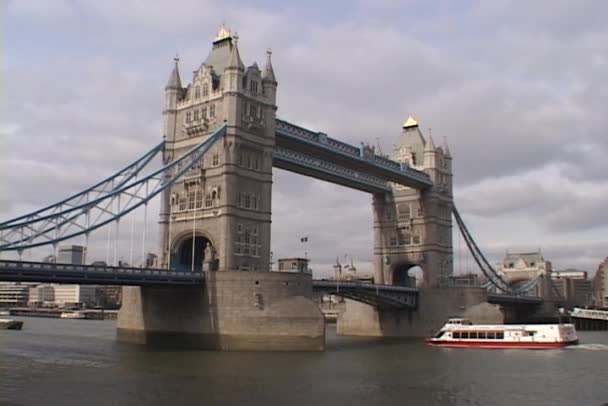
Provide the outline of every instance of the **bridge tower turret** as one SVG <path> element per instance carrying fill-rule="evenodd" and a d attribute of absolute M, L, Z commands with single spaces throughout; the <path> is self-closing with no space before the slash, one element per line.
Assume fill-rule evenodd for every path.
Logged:
<path fill-rule="evenodd" d="M 163 199 L 168 210 L 161 211 L 161 247 L 163 266 L 182 270 L 269 270 L 271 209 L 272 155 L 274 144 L 277 82 L 269 58 L 263 75 L 256 63 L 246 68 L 241 59 L 237 43 L 238 37 L 227 28 L 222 26 L 206 59 L 194 73 L 192 83 L 183 89 L 176 67 L 172 73 L 166 92 L 165 132 L 167 141 L 166 161 L 175 160 L 226 124 L 226 134 L 212 146 L 201 163 L 176 183 Z"/>
<path fill-rule="evenodd" d="M 176 55 L 173 62 L 175 62 L 165 89 L 165 108 L 163 112 L 164 119 L 163 122 L 163 137 L 165 141 L 165 145 L 162 157 L 164 163 L 171 162 L 171 154 L 167 152 L 172 150 L 175 139 L 177 127 L 177 109 L 178 103 L 183 96 L 184 92 L 182 85 L 178 65 L 179 59 Z M 160 199 L 159 225 L 161 252 L 165 252 L 164 247 L 168 247 L 168 229 L 169 224 L 171 192 L 167 189 L 162 192 Z M 165 173 L 166 178 L 170 177 L 169 173 Z"/>
<path fill-rule="evenodd" d="M 437 148 L 430 132 L 426 138 L 420 130 L 417 121 L 410 116 L 404 124 L 400 140 L 394 151 L 393 158 L 405 165 L 426 172 L 431 178 L 434 185 L 427 190 L 418 190 L 394 184 L 392 193 L 374 196 L 375 226 L 375 281 L 381 283 L 413 286 L 415 280 L 408 273 L 411 268 L 418 266 L 422 269 L 423 279 L 422 287 L 435 287 L 446 283 L 453 270 L 452 257 L 452 236 L 451 211 L 453 203 L 452 190 L 452 158 L 446 143 Z"/>

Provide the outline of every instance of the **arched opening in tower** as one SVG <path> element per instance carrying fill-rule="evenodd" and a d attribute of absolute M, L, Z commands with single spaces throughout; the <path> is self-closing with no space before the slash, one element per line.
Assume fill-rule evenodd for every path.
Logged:
<path fill-rule="evenodd" d="M 392 285 L 411 287 L 418 287 L 422 284 L 423 280 L 423 271 L 419 266 L 410 264 L 399 264 L 394 270 L 392 274 Z"/>
<path fill-rule="evenodd" d="M 180 245 L 177 255 L 177 260 L 174 267 L 179 271 L 193 271 L 198 272 L 202 271 L 202 266 L 205 259 L 205 251 L 207 244 L 211 245 L 211 242 L 206 238 L 202 236 L 196 236 L 193 241 L 192 237 L 184 239 Z"/>

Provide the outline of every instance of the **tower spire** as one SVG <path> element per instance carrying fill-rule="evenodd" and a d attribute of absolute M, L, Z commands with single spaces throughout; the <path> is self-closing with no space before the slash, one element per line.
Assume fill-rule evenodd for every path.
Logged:
<path fill-rule="evenodd" d="M 165 90 L 174 89 L 182 89 L 182 86 L 178 67 L 179 57 L 177 54 L 174 59 L 174 66 L 172 72 L 171 72 L 169 80 L 165 88 Z"/>
<path fill-rule="evenodd" d="M 267 49 L 267 59 L 262 76 L 263 81 L 266 81 L 276 83 L 276 79 L 272 65 L 271 61 L 271 57 L 272 53 L 271 48 Z"/>
<path fill-rule="evenodd" d="M 435 148 L 436 148 L 432 137 L 431 128 L 429 128 L 429 134 L 426 145 L 425 146 L 424 152 L 435 152 Z"/>
<path fill-rule="evenodd" d="M 444 136 L 443 139 L 443 146 L 444 153 L 446 157 L 451 157 L 451 153 L 448 146 L 447 141 L 447 137 Z"/>
<path fill-rule="evenodd" d="M 232 37 L 232 44 L 230 56 L 228 64 L 225 68 L 236 68 L 240 70 L 244 71 L 244 65 L 240 57 L 237 44 L 238 40 L 238 35 L 235 33 Z"/>

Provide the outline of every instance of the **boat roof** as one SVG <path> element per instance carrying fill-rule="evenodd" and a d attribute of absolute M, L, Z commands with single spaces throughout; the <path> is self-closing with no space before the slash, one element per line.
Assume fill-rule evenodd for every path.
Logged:
<path fill-rule="evenodd" d="M 462 330 L 540 330 L 558 328 L 569 327 L 573 327 L 573 324 L 528 324 L 522 325 L 498 324 L 494 325 L 490 324 L 456 325 L 450 325 L 451 328 L 456 328 Z"/>

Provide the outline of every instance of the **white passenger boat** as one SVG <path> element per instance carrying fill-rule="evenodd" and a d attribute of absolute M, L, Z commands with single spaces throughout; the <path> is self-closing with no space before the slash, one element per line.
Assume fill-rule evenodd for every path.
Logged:
<path fill-rule="evenodd" d="M 573 324 L 541 324 L 519 325 L 476 325 L 467 319 L 455 318 L 449 320 L 434 337 L 425 339 L 426 343 L 433 346 L 452 347 L 493 348 L 512 348 L 533 349 L 558 348 L 579 343 Z"/>
<path fill-rule="evenodd" d="M 66 311 L 68 312 L 63 312 L 60 314 L 60 318 L 67 319 L 86 319 L 86 315 L 82 312 L 76 311 Z"/>
<path fill-rule="evenodd" d="M 0 330 L 21 330 L 23 325 L 23 322 L 21 321 L 9 319 L 0 319 Z"/>

